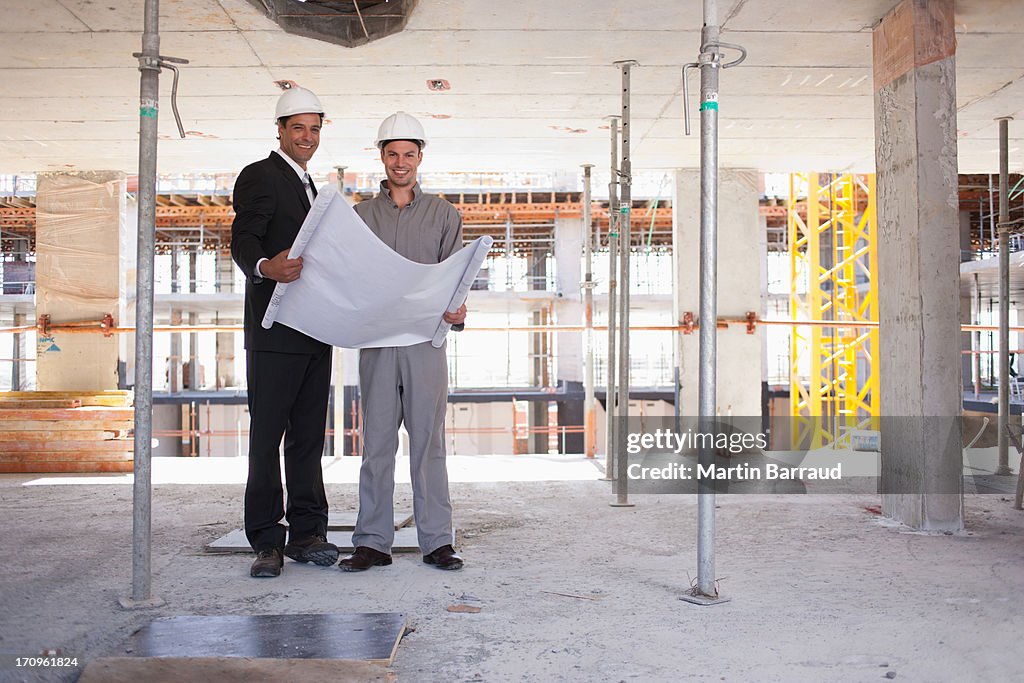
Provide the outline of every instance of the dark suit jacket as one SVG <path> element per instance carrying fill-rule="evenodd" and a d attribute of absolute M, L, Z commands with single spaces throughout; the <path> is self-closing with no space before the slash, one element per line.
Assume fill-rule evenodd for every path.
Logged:
<path fill-rule="evenodd" d="M 233 203 L 236 214 L 232 227 L 231 253 L 234 260 L 246 276 L 244 323 L 245 349 L 252 351 L 269 351 L 299 353 L 317 353 L 329 346 L 277 322 L 268 330 L 263 328 L 261 323 L 276 285 L 275 281 L 258 277 L 255 270 L 257 262 L 262 258 L 272 258 L 281 251 L 290 248 L 310 207 L 304 187 L 294 170 L 277 152 L 271 152 L 268 158 L 249 165 L 238 175 L 233 194 Z"/>

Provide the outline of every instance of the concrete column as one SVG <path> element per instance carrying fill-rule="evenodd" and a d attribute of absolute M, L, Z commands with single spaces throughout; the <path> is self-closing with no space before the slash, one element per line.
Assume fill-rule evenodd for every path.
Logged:
<path fill-rule="evenodd" d="M 236 380 L 235 351 L 235 342 L 236 334 L 232 332 L 218 332 L 215 336 L 217 389 L 239 386 Z M 227 249 L 216 252 L 216 291 L 220 293 L 232 293 L 234 289 L 234 264 Z M 218 313 L 215 320 L 219 324 L 230 324 L 236 321 L 229 319 L 222 319 Z"/>
<path fill-rule="evenodd" d="M 171 332 L 170 341 L 170 354 L 168 360 L 168 393 L 179 393 L 182 389 L 183 380 L 182 365 L 183 361 L 181 339 L 181 332 Z M 170 255 L 170 289 L 173 294 L 181 291 L 181 287 L 179 275 L 179 249 L 177 245 L 172 245 Z M 170 325 L 177 326 L 182 325 L 182 313 L 180 309 L 172 308 L 170 314 Z"/>
<path fill-rule="evenodd" d="M 28 239 L 14 239 L 13 244 L 13 260 L 5 263 L 2 293 L 20 295 L 33 291 L 34 281 L 34 263 L 27 261 L 29 246 Z M 26 333 L 13 333 L 11 376 L 11 391 L 24 390 L 27 385 L 28 373 L 26 339 Z M 16 305 L 13 317 L 13 326 L 18 327 L 27 325 L 28 317 L 24 312 L 18 312 Z"/>
<path fill-rule="evenodd" d="M 27 362 L 26 333 L 13 333 L 12 356 L 11 385 L 11 391 L 25 391 L 27 378 Z M 15 312 L 13 316 L 13 326 L 19 327 L 27 324 L 27 314 Z"/>
<path fill-rule="evenodd" d="M 201 378 L 199 352 L 199 340 L 197 332 L 189 332 L 188 378 L 188 387 L 190 391 L 197 391 L 201 389 Z M 189 276 L 188 291 L 192 294 L 197 293 L 198 261 L 198 247 L 193 247 L 189 252 L 188 258 L 189 264 Z M 197 313 L 193 310 L 188 313 L 188 324 L 193 327 L 199 323 Z"/>
<path fill-rule="evenodd" d="M 536 387 L 545 387 L 549 385 L 547 358 L 549 353 L 547 332 L 532 333 L 530 341 L 533 373 L 532 384 Z M 530 255 L 529 270 L 529 289 L 534 290 L 546 290 L 547 266 L 546 262 L 547 250 L 543 247 L 536 247 Z M 529 405 L 529 426 L 534 429 L 548 426 L 548 401 L 531 401 Z M 530 453 L 548 453 L 548 434 L 538 432 L 530 434 Z M 535 310 L 531 317 L 531 324 L 535 326 L 543 326 L 548 324 L 549 318 L 547 310 Z"/>
<path fill-rule="evenodd" d="M 753 170 L 721 169 L 719 173 L 718 312 L 719 317 L 743 317 L 751 310 L 762 316 L 762 309 L 764 229 L 759 214 L 758 175 Z M 718 330 L 717 411 L 723 415 L 757 417 L 762 415 L 762 378 L 764 374 L 763 328 L 750 335 L 743 324 L 730 324 L 728 328 Z M 698 169 L 680 169 L 676 171 L 673 195 L 673 258 L 676 270 L 676 281 L 673 299 L 675 319 L 681 323 L 687 311 L 697 318 L 699 307 L 699 263 L 700 175 Z M 680 415 L 696 417 L 698 410 L 698 334 L 677 333 L 680 368 Z"/>
<path fill-rule="evenodd" d="M 100 321 L 106 313 L 112 316 L 115 324 L 132 324 L 128 311 L 134 298 L 135 256 L 135 216 L 128 211 L 125 174 L 116 170 L 74 173 L 39 173 L 37 180 L 37 242 L 36 315 L 48 314 L 53 324 L 80 321 Z M 119 363 L 128 363 L 127 335 L 104 336 L 98 333 L 57 333 L 38 337 L 37 384 L 39 390 L 98 391 L 118 388 Z"/>
<path fill-rule="evenodd" d="M 581 218 L 557 218 L 555 224 L 556 299 L 555 306 L 555 324 L 566 325 L 582 325 L 584 316 L 581 285 L 582 276 L 583 226 Z M 557 381 L 559 385 L 582 395 L 583 371 L 583 332 L 559 332 L 555 334 L 557 354 Z M 560 426 L 583 426 L 584 412 L 583 399 L 558 401 L 558 422 Z M 560 441 L 560 453 L 584 453 L 583 433 L 569 433 Z"/>
<path fill-rule="evenodd" d="M 189 332 L 188 382 L 189 391 L 195 392 L 201 389 L 201 374 L 199 354 L 199 335 L 195 332 Z M 190 441 L 190 451 L 187 455 L 194 456 L 200 453 L 201 447 L 199 433 L 201 429 L 199 403 L 191 400 L 187 405 L 189 412 L 187 416 L 188 437 Z M 194 246 L 189 251 L 188 257 L 189 267 L 189 274 L 188 291 L 193 295 L 197 292 L 198 276 L 198 246 Z M 188 325 L 195 326 L 198 322 L 198 317 L 196 311 L 190 311 L 188 315 Z M 183 414 L 183 422 L 187 419 Z"/>
<path fill-rule="evenodd" d="M 1024 354 L 1015 352 L 1024 348 L 1024 333 L 1020 332 L 1011 332 L 1010 337 L 1010 349 L 1013 362 L 1010 369 L 1017 373 L 1017 377 L 1024 381 Z M 1024 321 L 1024 303 L 1011 300 L 1011 306 L 1015 312 L 1016 316 L 1016 321 L 1015 326 L 1020 326 Z"/>
<path fill-rule="evenodd" d="M 766 316 L 769 304 L 768 273 L 768 238 L 767 217 L 760 214 L 758 209 L 758 243 L 760 270 L 759 274 L 760 284 L 760 306 L 756 310 L 759 316 Z M 757 334 L 761 350 L 760 414 L 762 418 L 762 429 L 766 432 L 770 427 L 770 407 L 768 375 L 769 371 L 768 344 L 768 333 L 766 328 L 761 328 Z M 760 207 L 760 197 L 765 194 L 763 174 L 757 174 L 757 182 L 758 207 Z"/>
<path fill-rule="evenodd" d="M 345 455 L 360 455 L 359 440 L 344 435 L 344 430 L 354 429 L 358 426 L 359 386 L 359 350 L 335 348 L 333 357 L 332 382 L 334 389 L 333 402 L 333 427 L 335 431 L 335 438 L 332 444 L 334 457 Z"/>
<path fill-rule="evenodd" d="M 176 331 L 171 333 L 168 363 L 168 393 L 173 394 L 180 393 L 184 388 L 184 372 L 182 342 L 182 334 Z M 175 404 L 168 407 L 173 409 L 173 415 L 170 419 L 171 427 L 180 434 L 174 439 L 176 450 L 172 453 L 176 456 L 188 457 L 190 453 L 190 436 L 187 429 L 190 424 L 188 404 Z M 180 251 L 178 245 L 171 245 L 170 288 L 172 293 L 182 292 L 180 274 Z M 170 325 L 179 327 L 183 322 L 183 313 L 180 308 L 172 307 L 170 314 Z"/>
<path fill-rule="evenodd" d="M 971 248 L 970 235 L 971 215 L 970 211 L 962 210 L 959 213 L 959 233 L 960 263 L 971 261 Z M 973 357 L 968 353 L 961 353 L 961 370 L 962 386 L 964 391 L 973 391 L 972 370 Z M 972 297 L 970 291 L 965 292 L 961 291 L 960 296 L 960 323 L 969 325 L 972 321 L 971 301 Z M 960 336 L 961 340 L 961 351 L 972 351 L 972 333 L 963 331 Z"/>
<path fill-rule="evenodd" d="M 883 422 L 881 459 L 884 515 L 911 527 L 929 530 L 957 530 L 963 527 L 962 458 L 961 397 L 958 196 L 956 126 L 954 0 L 902 0 L 873 31 L 873 47 L 879 242 L 881 408 L 885 415 L 907 417 L 887 430 Z"/>
<path fill-rule="evenodd" d="M 342 380 L 344 369 L 344 361 L 343 350 L 335 346 L 332 350 L 332 370 L 330 411 L 328 417 L 328 427 L 334 431 L 333 436 L 328 438 L 325 442 L 325 454 L 330 453 L 336 458 L 345 455 L 345 412 L 344 387 Z"/>
<path fill-rule="evenodd" d="M 169 393 L 174 394 L 181 392 L 183 388 L 182 355 L 182 344 L 181 333 L 172 331 L 170 341 L 170 354 L 168 360 L 168 380 L 167 387 Z M 170 325 L 177 326 L 182 324 L 182 313 L 180 308 L 172 308 L 170 314 Z"/>
<path fill-rule="evenodd" d="M 343 349 L 337 347 L 333 348 L 332 366 L 332 404 L 331 425 L 335 432 L 328 451 L 336 457 L 346 455 L 361 456 L 360 439 L 345 436 L 345 430 L 355 430 L 359 425 L 358 409 L 360 404 L 359 385 L 359 351 L 354 349 Z M 352 205 L 352 193 L 343 194 L 345 201 Z M 355 184 L 354 177 L 349 173 L 349 185 Z M 338 167 L 341 172 L 344 186 L 344 167 Z"/>

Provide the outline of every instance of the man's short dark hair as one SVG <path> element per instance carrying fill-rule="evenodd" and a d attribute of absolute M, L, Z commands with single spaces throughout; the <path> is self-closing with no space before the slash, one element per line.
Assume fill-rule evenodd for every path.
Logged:
<path fill-rule="evenodd" d="M 277 119 L 277 123 L 282 126 L 284 126 L 287 124 L 287 120 L 294 116 L 302 114 L 298 113 L 287 116 L 281 117 Z M 320 122 L 322 126 L 324 115 L 321 113 L 319 113 Z M 307 113 L 317 113 L 315 112 L 304 112 Z"/>
<path fill-rule="evenodd" d="M 424 144 L 422 140 L 416 139 L 390 139 L 388 140 L 382 141 L 381 149 L 382 149 L 392 142 L 401 141 L 411 142 L 417 145 L 419 151 L 422 151 Z"/>

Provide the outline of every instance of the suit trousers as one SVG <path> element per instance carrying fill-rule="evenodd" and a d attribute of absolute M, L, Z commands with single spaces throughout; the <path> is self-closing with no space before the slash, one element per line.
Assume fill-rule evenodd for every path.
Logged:
<path fill-rule="evenodd" d="M 326 534 L 328 513 L 321 461 L 323 454 L 331 372 L 332 349 L 328 347 L 317 353 L 283 353 L 267 351 L 247 351 L 248 400 L 250 413 L 249 464 L 244 506 L 245 530 L 248 539 L 255 551 L 270 547 L 282 548 L 285 543 L 285 528 L 280 522 L 286 515 L 291 539 L 298 539 L 314 534 Z M 284 436 L 284 464 L 287 489 L 287 512 L 284 507 L 280 461 L 280 445 Z"/>
<path fill-rule="evenodd" d="M 410 438 L 410 463 L 414 515 L 420 549 L 425 553 L 453 543 L 452 513 L 447 474 L 444 424 L 448 390 L 446 350 L 426 342 L 412 346 L 364 349 L 360 350 L 360 389 L 363 407 L 363 459 L 360 471 L 358 518 L 352 539 L 354 546 L 365 546 L 390 554 L 394 538 L 394 485 L 399 426 L 404 422 Z"/>

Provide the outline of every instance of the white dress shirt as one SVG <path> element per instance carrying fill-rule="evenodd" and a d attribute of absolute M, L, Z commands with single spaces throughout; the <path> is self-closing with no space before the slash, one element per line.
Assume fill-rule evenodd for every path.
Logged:
<path fill-rule="evenodd" d="M 314 196 L 312 188 L 312 181 L 307 171 L 299 165 L 285 153 L 281 149 L 273 150 L 286 161 L 291 168 L 295 171 L 303 185 L 310 204 L 314 202 Z M 262 258 L 257 262 L 255 270 L 258 277 L 264 277 L 261 269 L 262 263 L 268 260 L 267 258 Z"/>

